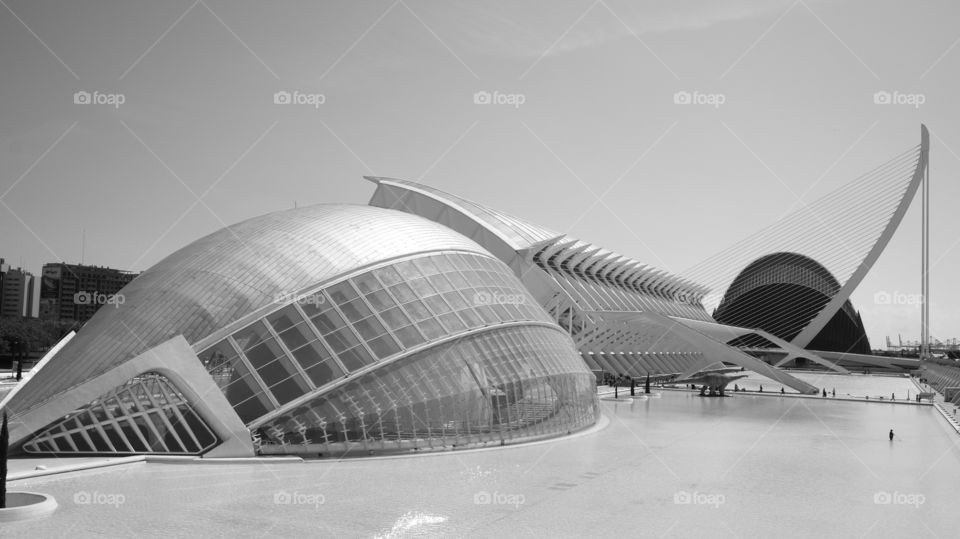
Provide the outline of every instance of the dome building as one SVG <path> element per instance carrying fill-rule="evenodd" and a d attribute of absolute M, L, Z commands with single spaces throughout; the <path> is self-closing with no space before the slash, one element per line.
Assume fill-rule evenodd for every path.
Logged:
<path fill-rule="evenodd" d="M 713 316 L 717 322 L 733 326 L 762 329 L 786 341 L 792 341 L 824 308 L 839 291 L 842 286 L 829 271 L 812 258 L 789 252 L 779 252 L 758 258 L 741 271 L 729 287 Z M 807 347 L 812 350 L 848 353 L 869 354 L 870 348 L 861 317 L 847 299 L 822 330 L 820 330 Z"/>
<path fill-rule="evenodd" d="M 319 205 L 267 214 L 225 228 L 196 241 L 160 261 L 121 290 L 125 301 L 103 308 L 2 404 L 11 416 L 11 446 L 27 454 L 128 454 L 145 453 L 241 456 L 262 453 L 337 454 L 502 444 L 563 434 L 593 425 L 598 417 L 594 377 L 581 359 L 569 336 L 547 314 L 507 266 L 474 241 L 445 226 L 400 211 L 360 205 Z"/>

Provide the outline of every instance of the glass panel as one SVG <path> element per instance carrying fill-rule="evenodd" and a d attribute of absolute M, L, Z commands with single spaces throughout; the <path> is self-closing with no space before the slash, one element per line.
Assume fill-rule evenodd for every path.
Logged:
<path fill-rule="evenodd" d="M 199 358 L 208 372 L 218 371 L 226 366 L 229 366 L 230 360 L 237 356 L 232 346 L 227 341 L 222 341 L 200 353 Z"/>
<path fill-rule="evenodd" d="M 370 310 L 360 298 L 354 300 L 344 304 L 340 305 L 340 309 L 350 322 L 355 322 L 371 315 Z"/>
<path fill-rule="evenodd" d="M 421 278 L 410 281 L 409 284 L 413 289 L 418 296 L 422 297 L 434 294 L 435 292 L 433 288 L 430 284 L 428 280 L 424 278 Z"/>
<path fill-rule="evenodd" d="M 424 338 L 414 326 L 409 326 L 399 329 L 394 332 L 405 348 L 410 348 L 424 342 Z"/>
<path fill-rule="evenodd" d="M 373 359 L 367 351 L 361 346 L 356 346 L 337 355 L 339 359 L 350 372 L 353 372 L 373 362 Z"/>
<path fill-rule="evenodd" d="M 346 326 L 346 324 L 338 313 L 331 308 L 319 314 L 313 318 L 311 320 L 320 331 L 324 335 Z"/>
<path fill-rule="evenodd" d="M 301 324 L 284 332 L 279 334 L 280 338 L 289 350 L 293 350 L 298 348 L 313 340 L 316 338 L 312 330 L 308 327 L 306 323 L 301 323 Z"/>
<path fill-rule="evenodd" d="M 357 297 L 357 294 L 347 280 L 325 289 L 325 291 L 338 305 L 349 301 Z"/>
<path fill-rule="evenodd" d="M 235 333 L 233 336 L 240 349 L 245 351 L 260 343 L 269 337 L 269 333 L 264 325 L 262 321 L 258 321 L 253 324 Z"/>
<path fill-rule="evenodd" d="M 490 307 L 485 305 L 481 305 L 474 310 L 484 319 L 486 324 L 494 324 L 500 321 L 494 312 Z"/>
<path fill-rule="evenodd" d="M 381 289 L 382 287 L 379 282 L 375 277 L 372 272 L 368 272 L 352 279 L 354 284 L 362 293 L 366 294 Z"/>
<path fill-rule="evenodd" d="M 411 301 L 417 298 L 416 294 L 413 291 L 406 283 L 400 283 L 390 287 L 390 291 L 401 304 Z"/>
<path fill-rule="evenodd" d="M 464 309 L 468 307 L 468 303 L 465 301 L 460 293 L 456 291 L 452 291 L 443 293 L 442 295 L 445 300 L 453 309 L 458 311 Z"/>
<path fill-rule="evenodd" d="M 305 382 L 301 378 L 298 374 L 279 382 L 271 387 L 271 391 L 279 404 L 283 405 L 305 394 L 309 389 Z"/>
<path fill-rule="evenodd" d="M 279 333 L 294 326 L 303 320 L 299 313 L 292 306 L 288 306 L 268 316 L 267 319 L 272 327 Z"/>
<path fill-rule="evenodd" d="M 429 311 L 423 303 L 419 301 L 413 301 L 403 305 L 403 308 L 414 321 L 419 321 L 432 317 Z"/>
<path fill-rule="evenodd" d="M 289 359 L 285 356 L 276 360 L 257 369 L 258 374 L 269 388 L 287 379 L 296 372 Z M 303 391 L 308 389 L 304 384 Z"/>
<path fill-rule="evenodd" d="M 244 353 L 251 365 L 256 369 L 271 362 L 282 355 L 282 351 L 279 346 L 273 338 L 269 337 L 260 344 L 249 349 Z"/>
<path fill-rule="evenodd" d="M 358 344 L 359 344 L 359 341 L 350 329 L 345 328 L 334 332 L 324 337 L 324 338 L 331 347 L 335 354 L 339 355 L 341 353 L 345 350 Z"/>
<path fill-rule="evenodd" d="M 484 325 L 484 321 L 474 310 L 470 309 L 466 309 L 457 312 L 459 314 L 468 327 L 473 328 L 478 327 Z"/>
<path fill-rule="evenodd" d="M 431 258 L 438 270 L 444 273 L 454 271 L 454 268 L 449 259 L 448 255 L 440 255 Z"/>
<path fill-rule="evenodd" d="M 344 374 L 338 366 L 331 359 L 315 364 L 309 368 L 305 368 L 306 373 L 317 387 L 321 387 L 342 377 Z"/>
<path fill-rule="evenodd" d="M 452 254 L 447 256 L 451 262 L 458 270 L 463 271 L 467 270 L 472 269 L 472 265 L 467 261 L 463 255 L 459 254 Z"/>
<path fill-rule="evenodd" d="M 414 261 L 420 271 L 424 275 L 431 275 L 439 273 L 439 271 L 434 262 L 435 257 L 425 257 L 416 259 Z"/>
<path fill-rule="evenodd" d="M 390 335 L 384 335 L 368 341 L 369 346 L 378 358 L 382 359 L 392 355 L 400 351 L 399 347 Z"/>
<path fill-rule="evenodd" d="M 444 275 L 452 284 L 456 289 L 462 289 L 470 287 L 470 283 L 460 274 L 455 272 L 445 273 Z"/>
<path fill-rule="evenodd" d="M 379 312 L 388 309 L 396 304 L 387 292 L 383 290 L 375 291 L 365 296 L 372 306 Z"/>
<path fill-rule="evenodd" d="M 434 295 L 425 298 L 424 301 L 427 305 L 432 313 L 436 314 L 440 314 L 448 312 L 451 310 L 450 308 L 442 298 L 442 297 L 438 295 Z"/>
<path fill-rule="evenodd" d="M 321 361 L 329 359 L 330 355 L 319 341 L 313 341 L 308 345 L 297 349 L 291 352 L 294 357 L 303 369 L 306 369 Z"/>
<path fill-rule="evenodd" d="M 403 282 L 403 278 L 391 267 L 385 267 L 374 270 L 374 274 L 387 286 L 389 286 Z"/>
<path fill-rule="evenodd" d="M 407 316 L 398 308 L 395 307 L 381 313 L 381 316 L 390 329 L 396 329 L 410 324 L 411 322 Z"/>
<path fill-rule="evenodd" d="M 430 340 L 436 339 L 445 335 L 445 331 L 436 320 L 431 318 L 420 322 L 417 324 L 429 341 Z"/>
<path fill-rule="evenodd" d="M 450 312 L 439 316 L 440 321 L 446 329 L 447 333 L 455 333 L 467 328 L 457 315 L 456 313 Z"/>
<path fill-rule="evenodd" d="M 394 266 L 406 282 L 407 281 L 421 277 L 420 273 L 412 262 L 408 260 L 399 262 Z"/>
<path fill-rule="evenodd" d="M 370 340 L 385 333 L 386 331 L 381 323 L 375 317 L 371 316 L 372 317 L 362 320 L 354 325 L 355 329 L 360 333 L 361 337 L 365 340 Z"/>
<path fill-rule="evenodd" d="M 428 278 L 431 284 L 438 292 L 446 292 L 454 289 L 453 287 L 447 279 L 442 275 L 432 275 Z"/>
<path fill-rule="evenodd" d="M 312 318 L 321 312 L 331 309 L 330 302 L 327 297 L 321 290 L 310 295 L 302 301 L 297 302 L 308 318 Z M 305 300 L 309 297 L 309 301 Z"/>

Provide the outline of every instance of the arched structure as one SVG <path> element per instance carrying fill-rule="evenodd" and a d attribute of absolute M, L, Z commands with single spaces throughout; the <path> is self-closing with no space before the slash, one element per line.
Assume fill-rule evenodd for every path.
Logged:
<path fill-rule="evenodd" d="M 802 315 L 807 322 L 789 339 L 796 347 L 816 349 L 813 342 L 846 306 L 850 296 L 873 266 L 899 226 L 924 177 L 929 159 L 929 132 L 921 125 L 921 142 L 915 146 L 834 191 L 801 206 L 767 227 L 712 256 L 683 273 L 687 278 L 703 283 L 716 292 L 733 290 L 733 281 L 751 264 L 775 253 L 789 252 L 817 262 L 827 273 L 836 285 L 819 286 L 819 293 L 830 287 L 828 302 L 816 302 L 819 307 L 813 316 Z M 763 306 L 764 312 L 776 312 L 775 308 Z M 804 264 L 797 263 L 795 271 L 802 271 Z M 707 308 L 713 309 L 718 306 L 712 302 Z"/>
<path fill-rule="evenodd" d="M 185 247 L 150 268 L 121 291 L 125 300 L 116 308 L 104 308 L 7 402 L 13 446 L 29 454 L 109 454 L 154 453 L 230 456 L 269 453 L 334 454 L 505 443 L 565 433 L 592 425 L 598 414 L 593 376 L 580 359 L 567 333 L 554 323 L 507 266 L 473 241 L 450 229 L 414 215 L 369 206 L 320 205 L 268 214 L 227 227 Z"/>
<path fill-rule="evenodd" d="M 366 177 L 378 186 L 369 204 L 416 214 L 445 225 L 477 241 L 507 264 L 558 324 L 572 337 L 585 363 L 594 371 L 634 377 L 655 376 L 676 376 L 701 369 L 720 360 L 764 373 L 801 392 L 812 393 L 815 388 L 781 371 L 776 370 L 735 348 L 713 340 L 690 326 L 695 322 L 715 325 L 700 301 L 709 289 L 704 286 L 587 242 L 537 226 L 476 203 L 422 184 L 393 178 Z"/>
<path fill-rule="evenodd" d="M 803 255 L 783 252 L 764 256 L 751 263 L 736 277 L 712 316 L 718 323 L 740 327 L 761 329 L 787 341 L 792 341 L 810 323 L 841 288 L 835 277 L 819 263 Z M 868 354 L 871 349 L 859 314 L 847 300 L 809 344 L 810 349 L 848 353 Z"/>

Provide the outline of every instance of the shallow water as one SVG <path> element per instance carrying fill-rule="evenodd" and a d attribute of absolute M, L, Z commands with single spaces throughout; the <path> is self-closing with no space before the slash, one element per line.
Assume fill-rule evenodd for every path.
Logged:
<path fill-rule="evenodd" d="M 137 464 L 91 472 L 16 482 L 10 488 L 55 494 L 61 506 L 50 520 L 8 526 L 9 536 L 241 536 L 414 537 L 431 536 L 548 537 L 626 536 L 851 537 L 955 536 L 960 522 L 960 438 L 931 407 L 880 403 L 738 395 L 727 398 L 701 398 L 691 392 L 664 391 L 661 398 L 626 403 L 601 402 L 608 426 L 590 434 L 532 445 L 401 458 L 260 465 Z M 891 427 L 898 435 L 893 443 L 886 438 Z"/>

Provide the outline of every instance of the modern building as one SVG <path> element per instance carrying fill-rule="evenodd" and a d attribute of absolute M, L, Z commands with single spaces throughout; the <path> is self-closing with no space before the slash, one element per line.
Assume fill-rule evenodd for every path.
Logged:
<path fill-rule="evenodd" d="M 754 261 L 738 275 L 726 292 L 713 317 L 719 323 L 740 327 L 759 328 L 787 341 L 792 341 L 817 315 L 840 290 L 840 284 L 830 272 L 815 260 L 795 253 L 774 253 Z M 871 350 L 860 315 L 847 299 L 807 346 L 812 350 L 862 354 L 870 354 Z M 744 346 L 752 346 L 747 341 Z"/>
<path fill-rule="evenodd" d="M 876 259 L 902 217 L 927 164 L 928 140 L 925 129 L 922 144 L 899 158 L 884 216 L 859 243 L 854 269 L 838 278 L 815 258 L 784 249 L 782 237 L 769 235 L 777 246 L 740 267 L 714 318 L 703 304 L 711 287 L 428 186 L 399 179 L 368 177 L 377 186 L 368 205 L 319 205 L 271 213 L 221 229 L 169 255 L 115 293 L 122 299 L 99 311 L 0 404 L 11 416 L 11 447 L 26 454 L 124 454 L 147 453 L 234 456 L 287 453 L 322 456 L 501 445 L 570 433 L 593 425 L 600 414 L 594 384 L 601 373 L 686 380 L 734 366 L 754 371 L 802 393 L 814 394 L 818 389 L 759 359 L 750 347 L 761 341 L 776 363 L 803 358 L 846 373 L 834 360 L 890 363 L 889 358 L 807 349 L 839 313 L 839 343 L 856 342 L 863 325 L 848 303 L 850 293 Z M 820 308 L 781 311 L 753 298 L 766 285 L 789 301 L 816 301 Z M 101 284 L 53 287 L 64 281 L 63 271 L 44 267 L 55 295 L 105 290 Z M 767 318 L 739 317 L 741 304 L 766 311 Z"/>
<path fill-rule="evenodd" d="M 503 444 L 566 433 L 593 425 L 598 413 L 594 377 L 579 356 L 567 332 L 555 324 L 507 266 L 475 242 L 446 227 L 402 212 L 369 206 L 321 205 L 269 214 L 231 226 L 184 247 L 140 275 L 121 291 L 126 301 L 115 308 L 103 308 L 4 406 L 14 417 L 10 441 L 27 454 L 154 453 L 228 455 L 271 453 L 333 454 Z"/>
<path fill-rule="evenodd" d="M 598 376 L 602 373 L 633 377 L 688 376 L 711 365 L 724 363 L 754 370 L 802 393 L 813 393 L 816 388 L 762 362 L 747 353 L 705 334 L 711 332 L 723 334 L 728 330 L 710 318 L 701 301 L 708 289 L 698 284 L 603 248 L 539 226 L 431 187 L 405 180 L 377 177 L 366 177 L 378 186 L 369 204 L 374 206 L 393 208 L 430 219 L 475 240 L 508 265 L 557 324 L 566 330 L 575 343 L 583 361 Z"/>
<path fill-rule="evenodd" d="M 20 268 L 12 268 L 0 258 L 0 317 L 34 317 L 33 309 L 35 282 L 33 274 Z"/>
<path fill-rule="evenodd" d="M 70 321 L 83 325 L 104 305 L 114 306 L 123 299 L 117 296 L 121 289 L 137 277 L 136 273 L 106 267 L 60 263 L 46 263 L 42 268 L 39 305 L 39 317 L 47 320 Z"/>

